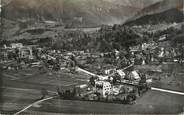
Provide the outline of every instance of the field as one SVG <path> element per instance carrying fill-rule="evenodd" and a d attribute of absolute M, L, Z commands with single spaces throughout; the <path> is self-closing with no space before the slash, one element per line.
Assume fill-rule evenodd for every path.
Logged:
<path fill-rule="evenodd" d="M 182 112 L 184 106 L 182 102 L 183 101 L 184 103 L 184 98 L 181 96 L 174 95 L 172 94 L 162 93 L 154 91 L 149 91 L 139 100 L 136 101 L 138 102 L 134 105 L 133 105 L 113 104 L 96 102 L 78 101 L 63 100 L 57 99 L 51 100 L 46 102 L 42 104 L 40 108 L 32 107 L 28 112 L 34 111 L 51 112 L 68 113 L 82 113 L 89 114 L 87 113 L 104 114 L 111 114 L 132 113 L 130 114 L 141 113 L 139 114 L 148 113 L 152 114 L 159 113 L 171 113 L 178 113 Z"/>
<path fill-rule="evenodd" d="M 1 105 L 0 103 L 0 108 L 3 113 L 15 113 L 20 110 L 32 103 L 40 99 L 41 95 L 42 97 L 41 90 L 42 88 L 46 88 L 49 93 L 48 97 L 56 95 L 56 91 L 57 87 L 63 88 L 68 87 L 79 84 L 84 84 L 88 80 L 90 76 L 88 76 L 82 73 L 75 73 L 73 74 L 65 71 L 53 72 L 46 70 L 39 70 L 36 68 L 30 68 L 30 69 L 14 71 L 4 71 L 1 78 L 3 83 L 2 82 L 1 90 L 3 91 Z M 128 105 L 108 103 L 94 102 L 81 101 L 61 100 L 57 97 L 53 99 L 42 102 L 35 105 L 24 111 L 26 113 L 44 112 L 65 113 L 125 113 L 166 113 L 170 113 L 174 114 L 184 112 L 184 95 L 171 94 L 169 93 L 150 90 L 144 95 L 139 99 L 137 100 L 136 104 L 132 105 Z M 184 87 L 182 83 L 184 79 L 183 77 L 182 66 L 176 65 L 178 66 L 168 65 L 164 65 L 161 67 L 165 68 L 164 72 L 162 73 L 153 74 L 154 77 L 162 77 L 161 80 L 154 80 L 153 86 L 155 87 L 179 91 L 183 92 Z M 169 77 L 163 77 L 169 69 L 173 70 L 171 73 Z M 172 73 L 174 70 L 177 74 Z M 181 83 L 178 85 L 179 81 Z M 176 69 L 172 69 L 176 67 Z"/>

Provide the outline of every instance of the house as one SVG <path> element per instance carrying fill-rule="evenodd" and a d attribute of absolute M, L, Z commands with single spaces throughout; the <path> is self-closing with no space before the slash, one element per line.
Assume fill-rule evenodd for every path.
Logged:
<path fill-rule="evenodd" d="M 131 71 L 128 75 L 129 76 L 125 76 L 129 78 L 127 79 L 133 81 L 136 80 L 140 80 L 141 79 L 137 71 L 133 70 L 135 71 Z"/>
<path fill-rule="evenodd" d="M 22 48 L 23 46 L 23 44 L 21 43 L 12 43 L 10 44 L 11 48 Z"/>
<path fill-rule="evenodd" d="M 163 58 L 164 56 L 164 48 L 161 48 L 161 52 L 160 50 L 158 57 L 160 58 Z"/>
<path fill-rule="evenodd" d="M 141 50 L 141 45 L 135 45 L 137 46 L 132 46 L 130 47 L 130 51 L 137 51 Z"/>
<path fill-rule="evenodd" d="M 19 49 L 19 56 L 20 58 L 24 58 L 33 59 L 33 55 L 32 48 L 30 47 L 23 47 Z"/>
<path fill-rule="evenodd" d="M 111 87 L 113 88 L 112 89 L 113 95 L 118 95 L 120 92 L 120 90 L 122 86 L 120 85 L 115 85 Z"/>
<path fill-rule="evenodd" d="M 120 78 L 125 78 L 126 74 L 125 73 L 122 69 L 119 69 L 118 71 L 117 69 L 117 73 L 122 77 Z"/>
<path fill-rule="evenodd" d="M 1 48 L 0 51 L 0 58 L 1 56 L 0 61 L 4 61 L 8 59 L 8 50 L 5 48 Z"/>
<path fill-rule="evenodd" d="M 103 97 L 107 97 L 107 95 L 111 94 L 111 90 L 112 88 L 110 82 L 104 81 L 96 81 L 95 84 L 96 92 L 101 94 Z"/>
<path fill-rule="evenodd" d="M 112 68 L 104 70 L 104 72 L 107 76 L 108 75 L 115 73 L 116 69 L 115 68 Z"/>
<path fill-rule="evenodd" d="M 6 61 L 10 60 L 15 59 L 15 50 L 11 48 L 7 47 L 8 48 L 0 48 L 0 58 L 1 56 L 0 60 L 2 61 Z"/>

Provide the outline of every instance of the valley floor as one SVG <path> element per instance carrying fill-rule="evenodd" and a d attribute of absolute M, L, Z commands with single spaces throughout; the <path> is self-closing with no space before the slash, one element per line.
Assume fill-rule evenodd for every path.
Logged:
<path fill-rule="evenodd" d="M 42 97 L 41 90 L 43 87 L 47 90 L 49 94 L 45 97 L 55 97 L 57 90 L 56 92 L 57 87 L 66 88 L 64 87 L 69 87 L 73 85 L 82 84 L 86 83 L 90 76 L 85 75 L 81 73 L 73 74 L 62 71 L 57 73 L 41 71 L 35 68 L 32 68 L 28 70 L 10 71 L 4 71 L 1 77 L 3 84 L 0 89 L 3 91 L 2 96 L 2 100 L 0 106 L 1 111 L 4 113 L 12 114 L 17 112 L 21 110 L 27 106 L 37 101 Z M 31 114 L 36 114 L 37 111 L 40 114 L 44 114 L 44 112 L 55 113 L 97 113 L 112 113 L 141 113 L 139 114 L 148 113 L 153 114 L 158 113 L 173 114 L 180 113 L 184 111 L 184 96 L 182 95 L 173 94 L 169 93 L 150 90 L 135 102 L 137 103 L 133 105 L 116 104 L 112 103 L 90 102 L 84 101 L 80 101 L 62 100 L 57 97 L 42 102 L 34 105 L 22 112 L 24 113 Z M 163 83 L 162 80 L 154 83 L 153 86 L 155 87 L 173 90 L 183 92 L 184 86 L 177 87 L 177 85 L 171 85 L 167 83 Z M 180 81 L 184 79 L 181 74 L 178 79 Z M 179 73 L 182 74 L 184 73 Z"/>

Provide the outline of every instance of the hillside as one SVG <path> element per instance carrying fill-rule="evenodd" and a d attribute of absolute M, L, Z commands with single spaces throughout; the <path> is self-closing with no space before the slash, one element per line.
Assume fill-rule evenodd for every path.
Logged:
<path fill-rule="evenodd" d="M 28 20 L 33 19 L 36 21 L 50 20 L 59 22 L 72 27 L 79 26 L 92 26 L 106 24 L 118 24 L 122 23 L 137 12 L 141 10 L 143 8 L 156 2 L 161 0 L 149 0 L 149 2 L 145 2 L 148 0 L 12 0 L 11 2 L 7 2 L 9 3 L 3 7 L 3 17 L 12 20 Z"/>
<path fill-rule="evenodd" d="M 179 10 L 182 10 L 184 4 L 183 0 L 162 0 L 164 1 L 157 2 L 148 6 L 143 8 L 143 9 L 137 12 L 136 15 L 132 17 L 132 19 L 136 19 L 145 15 L 149 15 L 162 12 L 166 11 L 170 9 L 175 8 Z"/>
<path fill-rule="evenodd" d="M 167 10 L 163 12 L 154 14 L 146 15 L 132 21 L 130 21 L 124 24 L 127 25 L 143 25 L 148 24 L 152 24 L 156 25 L 154 24 L 165 23 L 175 23 L 173 22 L 179 23 L 184 21 L 184 16 L 183 12 L 175 8 L 174 8 Z"/>
<path fill-rule="evenodd" d="M 178 19 L 176 18 L 180 17 L 182 18 L 181 14 L 183 13 L 183 7 L 184 3 L 183 0 L 162 0 L 164 1 L 157 2 L 146 7 L 136 13 L 137 14 L 133 16 L 126 21 L 126 23 L 130 23 L 132 22 L 136 23 L 137 20 L 140 24 L 141 21 L 138 21 L 138 20 L 144 19 L 144 21 L 142 21 L 143 22 L 146 21 L 146 22 L 144 23 L 148 23 L 148 20 L 147 22 L 146 20 L 151 19 L 150 23 L 152 21 L 153 21 L 154 24 L 154 21 L 157 22 L 159 21 L 157 20 L 152 20 L 153 19 L 160 19 L 161 21 L 162 22 L 165 18 L 167 23 L 167 19 L 171 21 L 171 23 L 175 16 L 176 22 Z M 157 15 L 160 18 L 156 18 Z M 168 17 L 170 18 L 172 19 L 168 19 Z M 155 18 L 153 18 L 154 16 L 155 16 Z M 177 14 L 174 14 L 175 13 Z M 167 17 L 164 17 L 165 16 Z M 170 16 L 172 17 L 169 17 Z"/>

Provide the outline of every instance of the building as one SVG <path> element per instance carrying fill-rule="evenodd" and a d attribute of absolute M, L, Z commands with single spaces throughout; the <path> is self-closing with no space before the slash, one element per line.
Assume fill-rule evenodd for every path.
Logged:
<path fill-rule="evenodd" d="M 128 75 L 129 76 L 126 76 L 128 80 L 132 81 L 136 80 L 139 81 L 141 79 L 137 71 L 133 70 L 135 71 L 131 71 Z"/>
<path fill-rule="evenodd" d="M 33 55 L 32 48 L 30 47 L 23 47 L 19 49 L 19 56 L 20 58 L 24 58 L 33 59 Z"/>
<path fill-rule="evenodd" d="M 95 84 L 96 92 L 99 93 L 104 97 L 107 97 L 110 93 L 111 95 L 111 92 L 112 88 L 110 82 L 104 81 L 96 81 Z"/>
<path fill-rule="evenodd" d="M 115 68 L 110 68 L 112 69 L 108 69 L 104 70 L 104 73 L 107 75 L 113 74 L 117 71 L 116 70 Z"/>
<path fill-rule="evenodd" d="M 0 51 L 0 58 L 1 56 L 0 61 L 4 61 L 8 59 L 8 49 L 4 48 L 1 48 Z"/>
<path fill-rule="evenodd" d="M 117 70 L 117 73 L 120 75 L 121 79 L 124 79 L 126 75 L 124 71 L 122 70 L 124 69 L 121 69 Z"/>
<path fill-rule="evenodd" d="M 11 43 L 10 46 L 12 48 L 22 48 L 23 46 L 23 44 L 21 43 Z"/>

